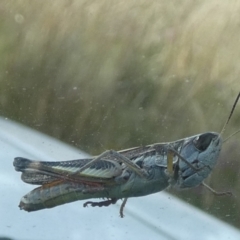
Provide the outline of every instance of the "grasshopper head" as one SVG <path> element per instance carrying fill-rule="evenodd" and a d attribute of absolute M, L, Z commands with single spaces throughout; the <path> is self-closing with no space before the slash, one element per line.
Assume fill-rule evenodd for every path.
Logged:
<path fill-rule="evenodd" d="M 189 162 L 195 169 L 188 165 L 180 159 L 175 167 L 177 181 L 176 185 L 180 188 L 188 188 L 198 186 L 211 172 L 217 161 L 222 145 L 222 139 L 220 134 L 212 132 L 209 132 L 197 135 L 187 138 L 183 144 L 180 155 Z"/>

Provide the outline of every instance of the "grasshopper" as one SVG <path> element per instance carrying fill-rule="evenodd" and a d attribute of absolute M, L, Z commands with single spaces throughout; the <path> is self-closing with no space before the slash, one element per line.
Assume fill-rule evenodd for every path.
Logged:
<path fill-rule="evenodd" d="M 123 217 L 123 210 L 128 198 L 143 196 L 162 191 L 170 186 L 173 186 L 179 189 L 191 188 L 202 184 L 215 194 L 220 195 L 232 194 L 229 192 L 217 192 L 204 183 L 204 179 L 211 173 L 217 161 L 223 142 L 221 136 L 232 115 L 240 96 L 240 92 L 235 101 L 229 116 L 221 132 L 222 133 L 208 132 L 199 134 L 181 139 L 176 141 L 163 143 L 157 143 L 145 146 L 136 147 L 119 151 L 109 150 L 95 157 L 84 159 L 54 162 L 34 161 L 20 157 L 16 157 L 13 164 L 16 171 L 22 172 L 22 180 L 27 183 L 32 184 L 41 185 L 22 197 L 19 207 L 29 212 L 49 208 L 79 200 L 98 198 L 103 198 L 108 199 L 98 202 L 87 201 L 82 205 L 85 207 L 89 205 L 101 207 L 116 203 L 120 199 L 124 199 L 120 208 L 120 216 Z"/>

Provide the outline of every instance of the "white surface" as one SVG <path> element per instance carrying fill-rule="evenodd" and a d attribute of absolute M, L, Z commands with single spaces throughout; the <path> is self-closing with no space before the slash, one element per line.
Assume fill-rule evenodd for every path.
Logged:
<path fill-rule="evenodd" d="M 20 177 L 20 173 L 15 171 L 12 164 L 14 157 L 20 156 L 38 160 L 68 160 L 80 158 L 84 156 L 80 151 L 56 140 L 0 117 L 0 159 L 1 163 L 0 174 L 0 236 L 7 236 L 16 239 L 39 239 L 50 240 L 68 239 L 72 240 L 79 239 L 106 239 L 127 240 L 134 239 L 141 240 L 152 239 L 191 240 L 193 239 L 198 240 L 228 239 L 235 240 L 240 240 L 240 231 L 234 228 L 163 192 L 139 198 L 132 198 L 128 200 L 125 210 L 125 218 L 121 219 L 119 216 L 119 208 L 120 202 L 116 205 L 100 208 L 82 208 L 83 201 L 79 201 L 54 208 L 30 213 L 19 210 L 18 205 L 21 197 L 25 194 L 33 189 L 34 185 L 29 185 L 21 181 Z"/>

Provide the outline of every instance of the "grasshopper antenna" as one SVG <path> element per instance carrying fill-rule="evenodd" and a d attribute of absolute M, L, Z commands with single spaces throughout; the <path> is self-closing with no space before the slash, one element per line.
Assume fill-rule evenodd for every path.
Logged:
<path fill-rule="evenodd" d="M 229 136 L 225 139 L 223 140 L 223 144 L 225 142 L 235 135 L 240 132 L 240 129 L 238 130 Z"/>
<path fill-rule="evenodd" d="M 225 130 L 226 127 L 231 118 L 234 111 L 237 103 L 240 97 L 240 92 L 239 92 L 237 97 L 234 103 L 228 118 L 223 127 L 221 131 L 219 136 L 221 136 Z M 223 141 L 225 141 L 240 131 L 239 129 L 238 131 L 229 136 L 228 138 Z"/>

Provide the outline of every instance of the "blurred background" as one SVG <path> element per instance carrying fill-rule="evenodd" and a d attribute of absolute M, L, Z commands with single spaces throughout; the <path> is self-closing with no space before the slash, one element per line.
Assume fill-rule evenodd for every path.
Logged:
<path fill-rule="evenodd" d="M 118 150 L 151 143 L 172 141 L 203 132 L 210 131 L 220 132 L 227 118 L 233 103 L 240 89 L 240 1 L 195 0 L 174 0 L 170 1 L 142 0 L 115 1 L 111 0 L 57 0 L 53 1 L 11 0 L 0 0 L 0 115 L 15 120 L 79 148 L 95 156 L 108 149 Z M 221 191 L 232 191 L 234 196 L 216 197 L 201 187 L 185 191 L 169 190 L 175 195 L 229 223 L 240 228 L 240 134 L 233 137 L 224 144 L 219 161 L 212 175 L 208 178 L 207 183 L 215 189 Z M 240 128 L 240 103 L 224 134 L 225 138 Z"/>

